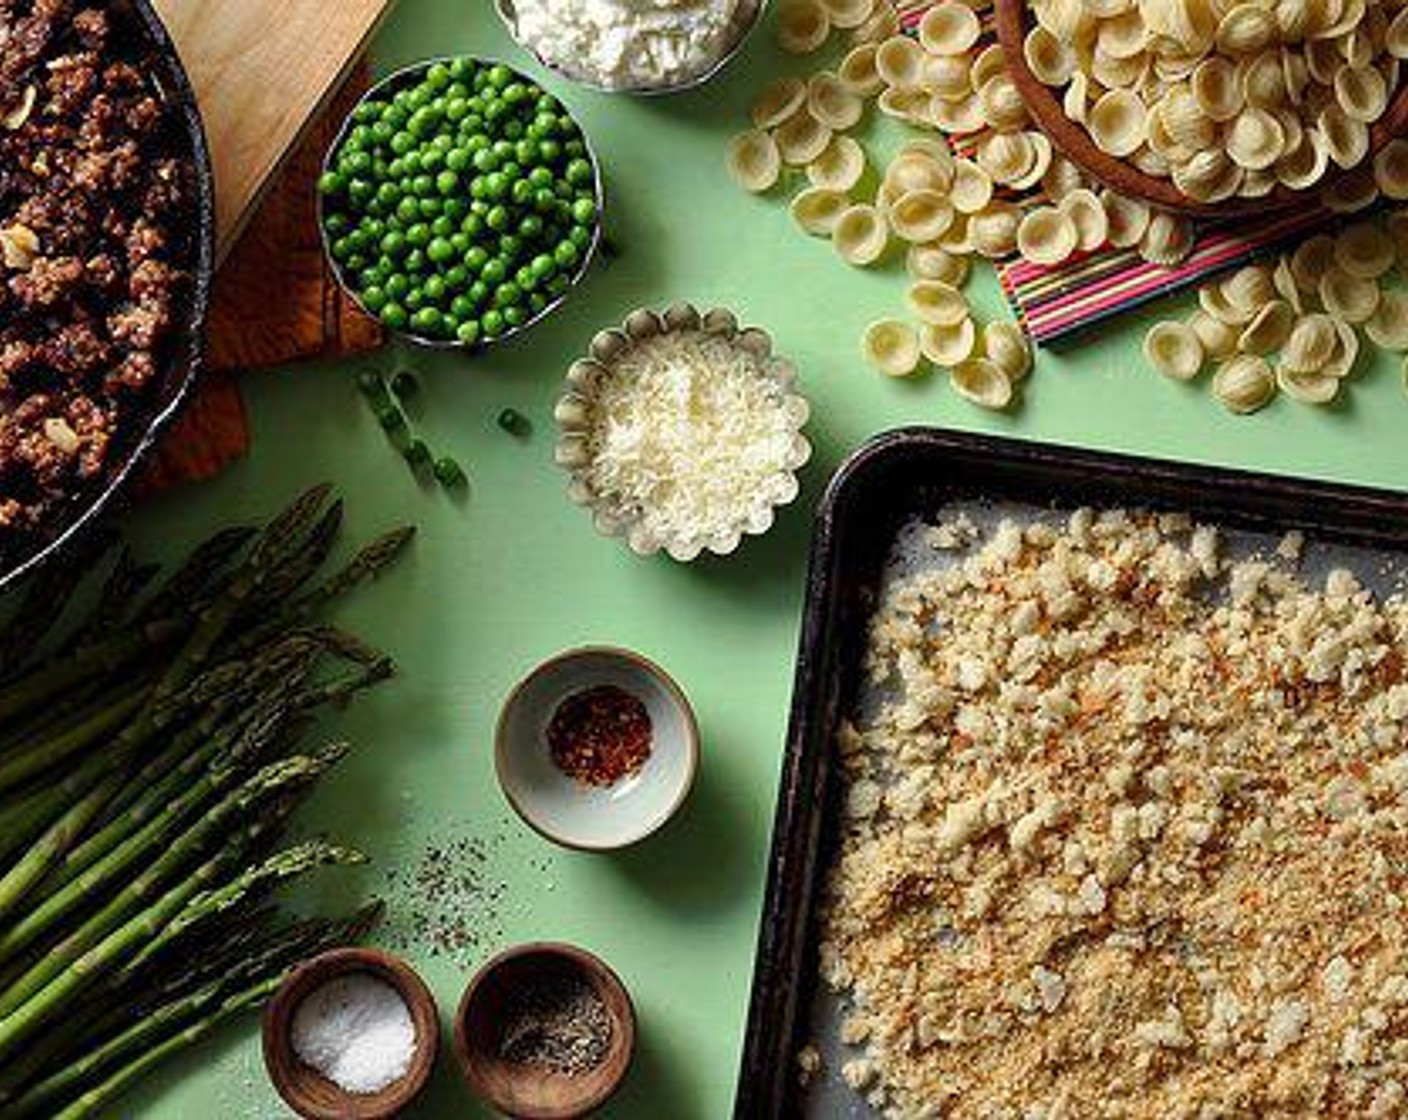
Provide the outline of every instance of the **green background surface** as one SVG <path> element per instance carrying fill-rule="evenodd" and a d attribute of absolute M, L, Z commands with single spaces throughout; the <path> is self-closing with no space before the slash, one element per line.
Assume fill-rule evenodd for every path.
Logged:
<path fill-rule="evenodd" d="M 436 994 L 446 1024 L 474 965 L 496 949 L 527 939 L 566 938 L 596 950 L 618 969 L 637 1000 L 642 1032 L 637 1066 L 608 1115 L 692 1120 L 725 1116 L 731 1105 L 789 697 L 811 509 L 828 474 L 865 437 L 896 425 L 922 423 L 1395 487 L 1408 486 L 1408 409 L 1396 356 L 1379 355 L 1354 378 L 1344 403 L 1325 411 L 1281 400 L 1254 418 L 1232 418 L 1211 401 L 1206 384 L 1167 383 L 1142 366 L 1138 317 L 1040 359 L 1017 411 L 990 416 L 958 399 L 940 377 L 888 382 L 860 365 L 856 341 L 869 320 L 902 312 L 902 268 L 857 272 L 793 227 L 781 199 L 743 196 L 725 177 L 720 153 L 765 79 L 813 65 L 780 56 L 765 30 L 711 86 L 687 95 L 651 101 L 601 95 L 546 80 L 579 117 L 605 166 L 609 231 L 623 252 L 532 336 L 481 359 L 404 354 L 424 383 L 418 422 L 434 445 L 459 456 L 474 481 L 464 501 L 418 487 L 385 442 L 351 384 L 356 364 L 292 369 L 247 379 L 256 444 L 252 455 L 219 481 L 154 500 L 131 519 L 134 531 L 151 552 L 168 555 L 221 523 L 264 516 L 303 485 L 331 478 L 349 500 L 350 539 L 403 519 L 423 529 L 410 560 L 347 607 L 344 619 L 397 655 L 401 677 L 337 720 L 358 750 L 321 788 L 302 821 L 366 849 L 376 862 L 364 872 L 328 872 L 294 901 L 328 906 L 387 889 L 387 869 L 413 870 L 427 846 L 476 837 L 492 849 L 485 875 L 506 888 L 499 900 L 465 908 L 481 947 L 447 957 L 421 941 L 407 951 Z M 680 299 L 727 306 L 773 333 L 779 351 L 795 360 L 815 410 L 802 497 L 766 538 L 748 541 L 736 556 L 681 566 L 659 557 L 644 560 L 593 532 L 587 516 L 568 503 L 552 454 L 551 409 L 566 365 L 596 331 L 638 306 Z M 703 730 L 702 774 L 689 803 L 663 833 L 621 855 L 582 855 L 555 850 L 513 819 L 494 782 L 490 738 L 500 700 L 531 665 L 562 648 L 589 641 L 629 645 L 661 661 L 693 698 Z M 252 1018 L 184 1058 L 123 1103 L 118 1114 L 169 1118 L 286 1116 L 264 1077 Z M 484 0 L 402 0 L 373 47 L 381 68 L 455 50 L 501 57 L 545 75 L 504 37 Z M 419 1117 L 481 1115 L 445 1049 Z M 990 270 L 981 268 L 970 287 L 985 319 L 1007 314 Z M 516 441 L 494 425 L 505 406 L 532 417 L 533 437 Z M 410 927 L 418 899 L 393 889 L 391 936 Z"/>

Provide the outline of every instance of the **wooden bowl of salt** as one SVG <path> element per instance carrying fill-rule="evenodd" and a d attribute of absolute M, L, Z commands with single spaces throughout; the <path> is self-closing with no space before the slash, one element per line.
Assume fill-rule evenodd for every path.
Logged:
<path fill-rule="evenodd" d="M 263 1051 L 266 1070 L 276 1090 L 291 1110 L 306 1120 L 384 1120 L 404 1112 L 425 1089 L 439 1049 L 440 1029 L 435 999 L 420 977 L 402 960 L 376 949 L 355 947 L 330 951 L 303 963 L 290 973 L 265 1009 L 263 1024 Z"/>

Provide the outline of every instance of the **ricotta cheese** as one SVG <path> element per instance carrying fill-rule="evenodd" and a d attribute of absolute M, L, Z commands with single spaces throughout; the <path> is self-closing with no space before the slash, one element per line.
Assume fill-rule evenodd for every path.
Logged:
<path fill-rule="evenodd" d="M 513 0 L 516 36 L 545 62 L 572 77 L 612 89 L 640 86 L 658 87 L 674 85 L 704 73 L 726 53 L 731 44 L 731 25 L 739 0 Z"/>

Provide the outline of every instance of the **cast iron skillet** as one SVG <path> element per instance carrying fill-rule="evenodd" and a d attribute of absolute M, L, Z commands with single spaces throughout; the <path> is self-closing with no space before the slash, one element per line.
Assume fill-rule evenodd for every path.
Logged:
<path fill-rule="evenodd" d="M 190 210 L 180 228 L 185 228 L 187 240 L 182 265 L 192 278 L 185 299 L 184 318 L 166 344 L 165 362 L 153 395 L 129 432 L 119 433 L 119 448 L 102 477 L 87 484 L 56 512 L 40 532 L 38 542 L 27 542 L 11 553 L 0 548 L 0 591 L 69 547 L 99 521 L 181 408 L 202 364 L 205 325 L 214 260 L 215 234 L 213 171 L 201 119 L 189 80 L 166 28 L 147 0 L 116 0 L 104 6 L 118 18 L 119 39 L 134 40 L 145 68 L 169 111 L 169 126 L 177 133 L 175 146 L 191 164 L 193 189 Z"/>

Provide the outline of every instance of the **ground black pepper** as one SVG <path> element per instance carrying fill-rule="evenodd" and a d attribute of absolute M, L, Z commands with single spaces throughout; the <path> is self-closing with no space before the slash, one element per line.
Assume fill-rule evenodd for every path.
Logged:
<path fill-rule="evenodd" d="M 514 991 L 504 1005 L 499 1053 L 505 1060 L 568 1076 L 580 1076 L 601 1066 L 609 1052 L 614 1027 L 606 1007 L 596 990 L 578 976 L 565 972 L 546 974 Z"/>

